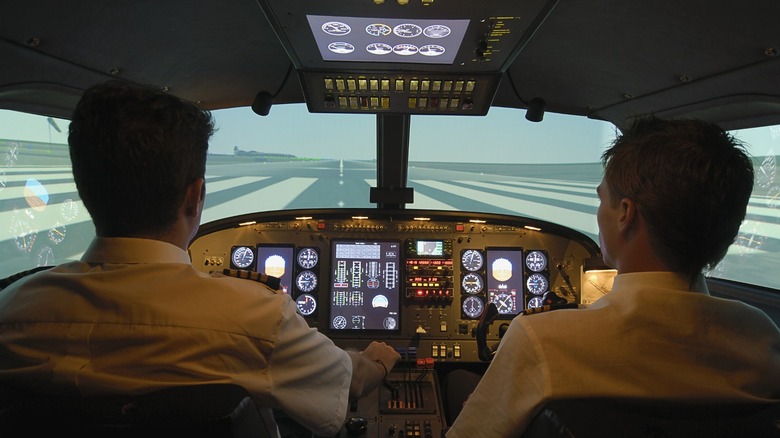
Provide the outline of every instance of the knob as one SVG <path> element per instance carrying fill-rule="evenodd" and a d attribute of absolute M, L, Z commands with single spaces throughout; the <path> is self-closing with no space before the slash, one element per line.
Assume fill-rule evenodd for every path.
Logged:
<path fill-rule="evenodd" d="M 367 430 L 367 420 L 362 417 L 351 417 L 345 422 L 345 427 L 347 431 L 349 436 L 357 436 L 364 435 Z"/>

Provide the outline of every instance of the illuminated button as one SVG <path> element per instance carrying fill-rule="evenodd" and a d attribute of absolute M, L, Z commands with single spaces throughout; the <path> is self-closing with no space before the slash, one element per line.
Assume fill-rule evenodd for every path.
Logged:
<path fill-rule="evenodd" d="M 459 92 L 461 92 L 463 89 L 464 82 L 459 80 L 460 81 L 456 81 L 455 84 L 454 91 Z"/>
<path fill-rule="evenodd" d="M 417 104 L 417 98 L 413 97 L 410 97 L 408 100 L 408 107 L 411 108 L 416 108 Z"/>
<path fill-rule="evenodd" d="M 324 86 L 326 90 L 333 90 L 333 85 L 334 87 L 333 80 L 330 78 L 325 78 L 324 81 Z"/>
<path fill-rule="evenodd" d="M 422 80 L 421 83 L 421 90 L 424 91 L 428 91 L 430 88 L 430 81 L 428 80 Z"/>
<path fill-rule="evenodd" d="M 435 344 L 433 346 L 432 344 L 432 349 L 431 356 L 435 358 L 437 358 L 439 355 L 439 346 Z"/>
<path fill-rule="evenodd" d="M 459 344 L 455 344 L 453 348 L 453 354 L 455 358 L 461 358 L 461 348 Z"/>
<path fill-rule="evenodd" d="M 376 79 L 371 79 L 369 80 L 370 90 L 373 91 L 377 91 L 379 88 L 379 81 Z"/>
<path fill-rule="evenodd" d="M 445 81 L 444 82 L 443 87 L 443 91 L 448 92 L 452 90 L 453 81 L 449 80 Z"/>
<path fill-rule="evenodd" d="M 390 105 L 390 101 L 389 97 L 385 96 L 382 96 L 381 99 L 381 104 L 382 108 L 387 109 L 388 109 Z"/>
<path fill-rule="evenodd" d="M 384 91 L 389 91 L 390 87 L 390 80 L 388 79 L 382 79 L 381 82 L 381 90 Z"/>
<path fill-rule="evenodd" d="M 362 78 L 358 80 L 359 89 L 362 90 L 367 90 L 367 80 L 364 78 Z"/>
<path fill-rule="evenodd" d="M 395 87 L 396 91 L 403 91 L 404 89 L 404 80 L 402 79 L 396 79 L 395 82 Z"/>
<path fill-rule="evenodd" d="M 471 80 L 466 83 L 466 91 L 469 92 L 473 92 L 473 91 L 475 87 L 475 81 Z"/>
<path fill-rule="evenodd" d="M 432 90 L 435 91 L 440 91 L 441 89 L 441 81 L 439 80 L 434 80 L 432 84 Z"/>
<path fill-rule="evenodd" d="M 440 322 L 440 331 L 442 332 L 446 332 L 447 330 L 447 321 L 443 320 L 441 321 Z"/>
<path fill-rule="evenodd" d="M 356 83 L 355 79 L 350 79 L 352 78 L 348 79 L 347 80 L 347 85 L 348 89 L 352 91 L 356 90 Z"/>
<path fill-rule="evenodd" d="M 339 91 L 343 91 L 345 88 L 345 81 L 342 79 L 336 79 L 335 84 L 336 82 L 336 87 Z"/>
<path fill-rule="evenodd" d="M 452 98 L 450 104 L 451 108 L 458 108 L 460 103 L 460 99 L 458 98 Z"/>
<path fill-rule="evenodd" d="M 410 91 L 417 91 L 419 88 L 419 81 L 417 80 L 410 80 L 409 85 Z"/>
<path fill-rule="evenodd" d="M 372 96 L 370 99 L 370 106 L 373 107 L 378 107 L 379 105 L 379 98 L 375 96 Z"/>
<path fill-rule="evenodd" d="M 439 107 L 441 109 L 445 109 L 447 108 L 449 103 L 449 99 L 445 98 L 442 98 L 440 102 Z"/>
<path fill-rule="evenodd" d="M 338 106 L 343 108 L 347 106 L 347 100 L 346 96 L 339 96 L 338 99 L 338 104 L 340 105 Z"/>
<path fill-rule="evenodd" d="M 420 98 L 419 99 L 419 107 L 422 108 L 428 107 L 427 106 L 428 99 L 426 97 L 422 97 Z"/>
<path fill-rule="evenodd" d="M 349 103 L 351 108 L 355 109 L 358 108 L 358 98 L 353 96 L 349 98 Z"/>

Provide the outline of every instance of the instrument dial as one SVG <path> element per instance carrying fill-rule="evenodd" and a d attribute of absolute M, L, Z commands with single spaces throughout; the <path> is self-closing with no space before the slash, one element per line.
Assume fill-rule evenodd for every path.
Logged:
<path fill-rule="evenodd" d="M 499 314 L 507 314 L 514 313 L 515 307 L 515 302 L 513 296 L 509 294 L 504 292 L 500 292 L 494 297 L 493 302 L 496 306 Z"/>
<path fill-rule="evenodd" d="M 304 248 L 298 253 L 297 259 L 298 265 L 305 269 L 310 269 L 314 267 L 318 262 L 318 252 L 313 248 Z"/>
<path fill-rule="evenodd" d="M 318 281 L 317 277 L 315 273 L 309 270 L 306 270 L 299 273 L 296 278 L 296 287 L 303 292 L 311 292 L 316 288 Z"/>
<path fill-rule="evenodd" d="M 526 281 L 526 285 L 529 292 L 535 295 L 541 295 L 548 290 L 549 283 L 547 279 L 542 275 L 537 273 L 529 276 Z"/>
<path fill-rule="evenodd" d="M 532 251 L 527 254 L 525 259 L 526 265 L 530 270 L 535 272 L 539 272 L 545 269 L 547 265 L 547 257 L 543 252 L 539 251 Z"/>
<path fill-rule="evenodd" d="M 461 261 L 463 268 L 469 271 L 473 272 L 481 269 L 484 263 L 484 259 L 481 252 L 479 250 L 470 249 L 463 251 Z"/>
<path fill-rule="evenodd" d="M 253 264 L 254 260 L 254 248 L 245 246 L 241 246 L 239 247 L 235 247 L 231 256 L 231 260 L 236 267 L 240 269 L 244 269 L 249 267 Z"/>
<path fill-rule="evenodd" d="M 532 298 L 528 301 L 528 308 L 541 308 L 543 305 L 543 301 L 542 297 L 537 296 Z"/>
<path fill-rule="evenodd" d="M 333 320 L 333 327 L 336 329 L 343 329 L 347 326 L 347 321 L 345 317 L 340 315 L 336 316 Z"/>
<path fill-rule="evenodd" d="M 482 290 L 483 286 L 483 282 L 481 277 L 477 274 L 473 273 L 469 273 L 463 277 L 462 282 L 462 287 L 465 292 L 469 294 L 474 294 L 478 293 Z"/>
<path fill-rule="evenodd" d="M 470 318 L 475 319 L 479 317 L 482 313 L 484 309 L 484 304 L 481 299 L 475 296 L 468 296 L 464 301 L 462 305 L 462 309 L 464 314 Z"/>
<path fill-rule="evenodd" d="M 299 296 L 296 300 L 296 305 L 300 314 L 304 316 L 309 316 L 313 314 L 316 309 L 317 305 L 316 298 L 310 294 L 304 293 Z"/>

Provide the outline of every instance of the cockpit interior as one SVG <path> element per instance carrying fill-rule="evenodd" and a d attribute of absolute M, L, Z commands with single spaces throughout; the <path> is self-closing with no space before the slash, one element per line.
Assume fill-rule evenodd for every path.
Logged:
<path fill-rule="evenodd" d="M 744 224 L 725 259 L 706 276 L 711 294 L 750 303 L 780 322 L 780 278 L 775 271 L 780 257 L 780 196 L 775 147 L 780 148 L 780 34 L 777 30 L 778 2 L 687 1 L 461 0 L 284 0 L 60 2 L 47 0 L 6 4 L 0 17 L 0 249 L 5 283 L 30 271 L 79 258 L 96 232 L 71 179 L 67 140 L 68 120 L 84 89 L 113 78 L 156 87 L 211 111 L 217 123 L 206 170 L 206 204 L 200 229 L 188 248 L 195 269 L 258 280 L 262 273 L 275 278 L 308 324 L 344 348 L 363 349 L 372 339 L 389 343 L 403 357 L 385 385 L 352 405 L 340 436 L 442 436 L 449 425 L 442 395 L 442 379 L 454 369 L 485 370 L 510 321 L 519 315 L 563 307 L 585 307 L 609 293 L 616 271 L 604 264 L 599 246 L 595 189 L 602 177 L 601 153 L 618 132 L 640 117 L 697 118 L 717 123 L 749 144 L 757 179 Z"/>

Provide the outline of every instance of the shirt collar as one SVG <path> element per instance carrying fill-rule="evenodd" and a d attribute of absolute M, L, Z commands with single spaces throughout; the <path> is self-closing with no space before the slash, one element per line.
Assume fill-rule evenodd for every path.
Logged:
<path fill-rule="evenodd" d="M 188 253 L 175 245 L 162 241 L 149 239 L 118 237 L 95 237 L 80 260 L 84 262 L 93 263 L 170 263 L 191 264 Z"/>
<path fill-rule="evenodd" d="M 704 275 L 700 274 L 695 278 L 692 285 L 687 276 L 679 273 L 671 272 L 634 272 L 636 273 L 620 274 L 615 277 L 613 286 L 613 290 L 618 290 L 633 289 L 645 286 L 670 289 L 685 290 L 709 294 Z"/>

